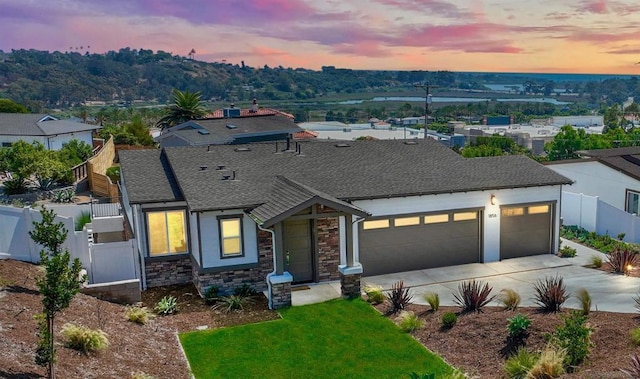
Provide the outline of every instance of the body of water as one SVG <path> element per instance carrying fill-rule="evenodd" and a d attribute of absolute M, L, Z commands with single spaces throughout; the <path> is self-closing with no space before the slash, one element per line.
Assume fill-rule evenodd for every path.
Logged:
<path fill-rule="evenodd" d="M 370 101 L 383 102 L 387 101 L 400 102 L 425 102 L 425 97 L 407 96 L 390 96 L 388 97 L 375 97 L 370 100 L 349 100 L 335 103 L 335 104 L 346 105 L 350 105 L 361 104 L 366 101 Z M 432 96 L 432 103 L 473 103 L 491 101 L 491 99 L 487 98 L 455 97 L 444 97 Z M 571 103 L 567 102 L 559 101 L 553 98 L 499 98 L 495 101 L 502 102 L 527 102 L 550 103 L 556 105 L 565 105 Z"/>

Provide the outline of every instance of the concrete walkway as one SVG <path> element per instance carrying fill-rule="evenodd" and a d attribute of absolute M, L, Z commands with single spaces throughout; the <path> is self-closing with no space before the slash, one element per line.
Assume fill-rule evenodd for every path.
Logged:
<path fill-rule="evenodd" d="M 500 290 L 507 288 L 517 291 L 522 298 L 521 306 L 536 306 L 534 299 L 534 285 L 538 280 L 558 275 L 563 278 L 569 293 L 573 294 L 579 289 L 584 288 L 588 290 L 592 298 L 592 310 L 632 313 L 637 312 L 633 298 L 640 292 L 640 278 L 633 278 L 584 267 L 588 265 L 592 256 L 599 256 L 606 261 L 603 253 L 563 239 L 561 244 L 576 248 L 577 256 L 573 258 L 562 258 L 552 255 L 545 255 L 512 259 L 484 264 L 479 263 L 366 277 L 362 278 L 362 285 L 375 284 L 389 290 L 394 283 L 403 279 L 405 286 L 411 287 L 411 291 L 414 296 L 413 302 L 420 304 L 427 304 L 423 297 L 424 293 L 434 292 L 439 294 L 441 306 L 454 306 L 453 293 L 462 281 L 474 279 L 489 283 L 493 290 L 492 294 L 498 294 Z M 340 282 L 331 282 L 324 284 L 309 285 L 309 289 L 301 289 L 292 293 L 292 302 L 294 306 L 320 302 L 340 297 Z M 572 295 L 564 305 L 569 308 L 579 308 L 579 302 Z"/>

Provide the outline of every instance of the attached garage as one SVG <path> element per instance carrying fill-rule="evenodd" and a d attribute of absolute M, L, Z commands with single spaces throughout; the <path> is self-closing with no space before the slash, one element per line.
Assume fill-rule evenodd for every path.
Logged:
<path fill-rule="evenodd" d="M 505 259 L 544 254 L 548 254 L 552 252 L 552 228 L 555 209 L 554 203 L 548 203 L 544 204 L 501 206 L 500 235 L 500 259 Z"/>
<path fill-rule="evenodd" d="M 367 220 L 359 223 L 359 243 L 360 261 L 363 266 L 363 275 L 368 276 L 479 262 L 481 254 L 481 229 L 482 211 L 477 209 L 413 215 L 405 215 Z"/>

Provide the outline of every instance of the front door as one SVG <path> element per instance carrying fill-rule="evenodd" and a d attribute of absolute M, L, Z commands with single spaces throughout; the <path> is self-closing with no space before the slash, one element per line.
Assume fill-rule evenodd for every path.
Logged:
<path fill-rule="evenodd" d="M 286 269 L 293 277 L 293 283 L 310 282 L 314 280 L 313 259 L 313 249 L 310 220 L 295 220 L 293 221 L 285 221 L 283 230 L 284 240 L 285 261 Z"/>

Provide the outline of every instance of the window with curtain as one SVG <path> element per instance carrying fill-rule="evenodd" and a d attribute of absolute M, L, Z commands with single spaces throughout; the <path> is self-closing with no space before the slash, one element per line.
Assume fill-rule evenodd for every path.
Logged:
<path fill-rule="evenodd" d="M 233 218 L 220 218 L 219 221 L 221 253 L 222 258 L 237 256 L 243 255 L 242 236 L 242 217 L 235 217 Z"/>
<path fill-rule="evenodd" d="M 173 210 L 171 211 L 147 212 L 147 224 L 149 244 L 149 252 L 150 256 L 155 256 L 187 253 L 186 232 L 186 219 L 184 210 Z"/>

